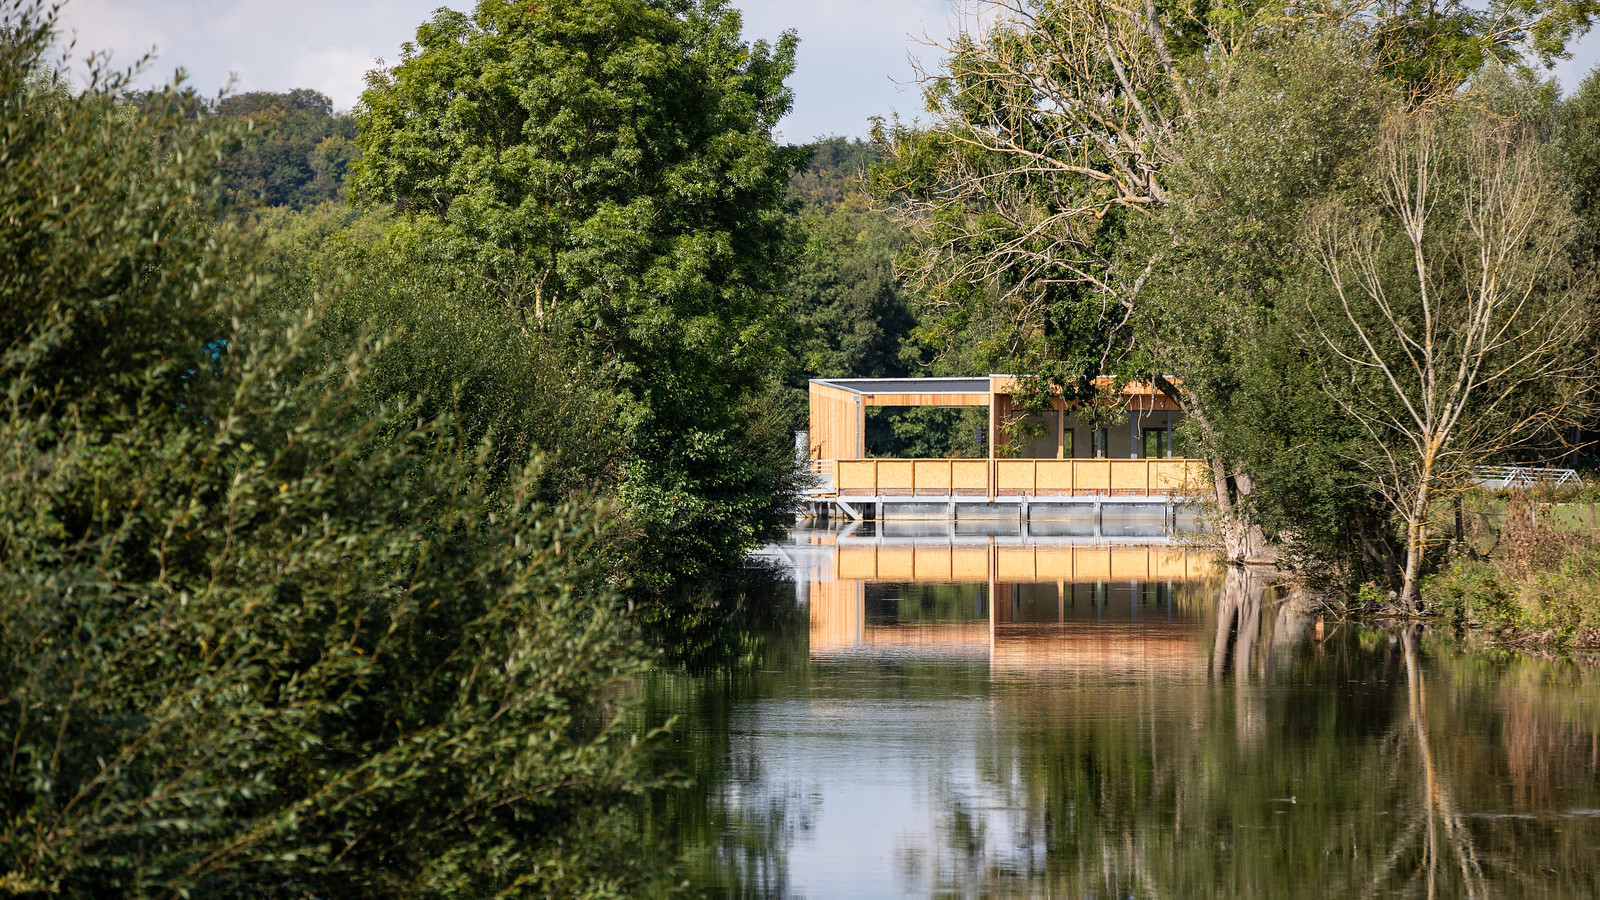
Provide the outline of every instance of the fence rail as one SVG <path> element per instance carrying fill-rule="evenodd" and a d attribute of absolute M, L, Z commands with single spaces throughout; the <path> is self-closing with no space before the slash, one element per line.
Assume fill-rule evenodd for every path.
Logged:
<path fill-rule="evenodd" d="M 1582 483 L 1576 470 L 1563 468 L 1510 466 L 1477 466 L 1470 470 L 1471 479 L 1482 487 L 1493 489 L 1525 489 L 1538 486 L 1547 487 L 1576 486 Z"/>

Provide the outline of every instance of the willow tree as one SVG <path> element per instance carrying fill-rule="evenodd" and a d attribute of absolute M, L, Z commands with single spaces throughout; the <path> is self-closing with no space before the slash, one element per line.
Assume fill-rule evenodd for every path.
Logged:
<path fill-rule="evenodd" d="M 1583 418 L 1584 406 L 1597 377 L 1587 344 L 1592 321 L 1586 287 L 1576 278 L 1571 261 L 1577 226 L 1559 177 L 1543 164 L 1541 142 L 1523 123 L 1473 109 L 1424 109 L 1390 115 L 1374 156 L 1376 203 L 1332 203 L 1315 213 L 1308 226 L 1315 256 L 1327 279 L 1327 292 L 1310 300 L 1314 351 L 1325 362 L 1326 394 L 1371 435 L 1370 452 L 1360 461 L 1405 527 L 1405 560 L 1399 597 L 1408 608 L 1419 609 L 1419 581 L 1441 494 L 1470 481 L 1470 468 Z"/>

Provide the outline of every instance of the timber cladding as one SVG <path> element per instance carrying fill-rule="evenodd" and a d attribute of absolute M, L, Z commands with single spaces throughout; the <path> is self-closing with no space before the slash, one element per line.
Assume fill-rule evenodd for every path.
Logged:
<path fill-rule="evenodd" d="M 865 404 L 869 406 L 890 407 L 930 407 L 951 408 L 989 406 L 989 395 L 965 393 L 876 393 L 863 395 Z"/>
<path fill-rule="evenodd" d="M 811 459 L 855 459 L 865 456 L 863 399 L 860 394 L 813 381 L 809 386 Z"/>

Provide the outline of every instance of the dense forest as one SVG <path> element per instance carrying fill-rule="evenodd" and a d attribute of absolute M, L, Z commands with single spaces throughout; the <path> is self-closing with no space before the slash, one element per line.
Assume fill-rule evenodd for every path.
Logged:
<path fill-rule="evenodd" d="M 86 90 L 50 66 L 54 12 L 29 0 L 0 0 L 0 457 L 0 758 L 6 765 L 0 891 L 37 896 L 627 896 L 667 888 L 675 862 L 639 828 L 638 811 L 667 786 L 651 759 L 666 731 L 638 727 L 640 674 L 715 653 L 751 659 L 738 578 L 747 552 L 787 523 L 806 475 L 792 451 L 810 378 L 1019 372 L 1092 407 L 1097 376 L 1151 380 L 1191 414 L 1187 440 L 1216 476 L 1203 492 L 1218 542 L 1234 563 L 1268 556 L 1330 593 L 1408 615 L 1443 609 L 1472 622 L 1520 601 L 1508 578 L 1444 527 L 1474 464 L 1571 457 L 1596 420 L 1595 267 L 1600 225 L 1600 74 L 1565 99 L 1528 62 L 1557 58 L 1598 12 L 1590 2 L 1298 4 L 1217 3 L 1203 16 L 1176 2 L 1113 10 L 1088 1 L 995 3 L 988 33 L 958 37 L 926 87 L 927 123 L 879 120 L 872 137 L 783 146 L 772 135 L 791 104 L 797 36 L 746 43 L 738 12 L 721 0 L 481 0 L 472 14 L 440 9 L 348 114 L 312 90 L 205 98 L 182 86 L 136 92 L 132 73 L 100 69 Z M 973 412 L 910 409 L 870 418 L 868 453 L 942 457 L 980 454 Z M 1595 550 L 1559 547 L 1570 594 L 1524 625 L 1597 628 Z"/>

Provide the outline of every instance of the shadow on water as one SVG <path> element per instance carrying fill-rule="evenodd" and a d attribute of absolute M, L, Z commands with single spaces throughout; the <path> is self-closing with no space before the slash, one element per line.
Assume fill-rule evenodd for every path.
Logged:
<path fill-rule="evenodd" d="M 691 852 L 683 872 L 693 893 L 712 896 L 1058 895 L 1071 896 L 1591 896 L 1600 868 L 1600 676 L 1588 664 L 1472 650 L 1425 629 L 1373 630 L 1322 622 L 1265 579 L 1159 542 L 945 528 L 801 531 L 759 555 L 775 568 L 743 585 L 744 634 L 722 641 L 733 663 L 661 675 L 648 687 L 650 718 L 681 720 L 669 761 L 694 784 L 658 797 L 650 821 L 663 842 Z"/>

